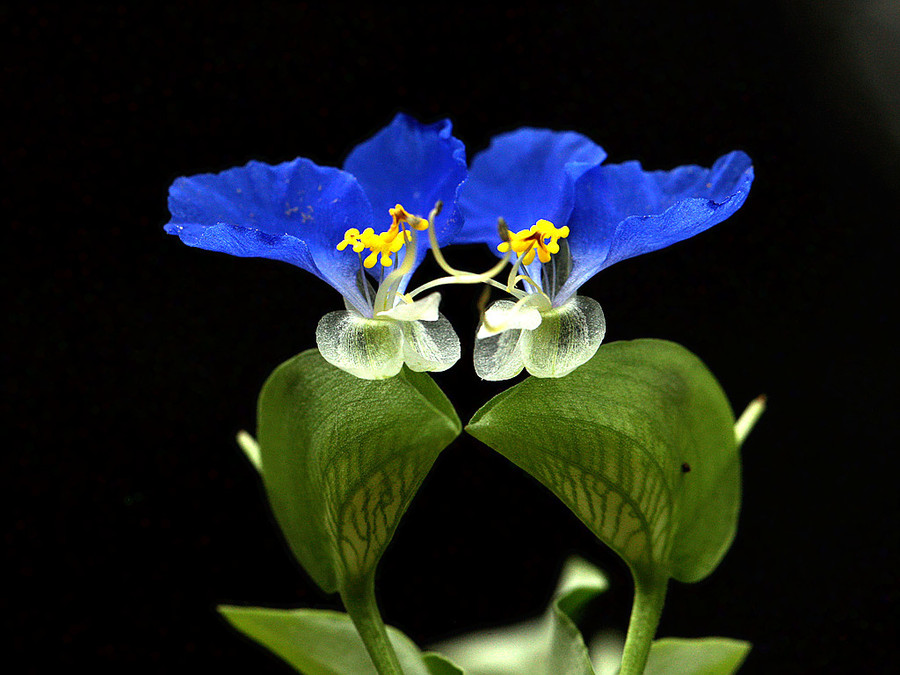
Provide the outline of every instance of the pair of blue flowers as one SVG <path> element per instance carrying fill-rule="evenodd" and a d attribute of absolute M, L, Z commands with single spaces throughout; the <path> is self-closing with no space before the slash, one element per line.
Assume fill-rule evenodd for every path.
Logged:
<path fill-rule="evenodd" d="M 188 245 L 245 257 L 265 257 L 289 262 L 323 279 L 344 297 L 346 309 L 323 316 L 316 333 L 320 352 L 329 362 L 361 378 L 378 379 L 395 376 L 405 364 L 416 371 L 443 371 L 459 360 L 460 343 L 452 327 L 440 313 L 438 292 L 416 299 L 423 292 L 445 284 L 487 283 L 508 292 L 513 299 L 497 301 L 483 312 L 475 347 L 475 369 L 483 379 L 500 380 L 516 376 L 524 368 L 538 377 L 562 377 L 592 357 L 605 335 L 605 320 L 598 302 L 575 293 L 594 274 L 618 261 L 665 247 L 694 235 L 726 219 L 744 203 L 754 176 L 750 158 L 739 150 L 723 156 L 709 169 L 687 165 L 671 171 L 645 172 L 637 161 L 607 166 L 603 149 L 579 133 L 524 128 L 498 136 L 467 168 L 464 144 L 453 136 L 449 120 L 426 126 L 401 113 L 385 128 L 352 150 L 341 169 L 319 166 L 304 157 L 274 166 L 255 162 L 217 174 L 204 174 L 176 179 L 169 191 L 170 222 L 164 227 Z M 439 248 L 458 243 L 487 243 L 502 260 L 488 272 L 477 274 L 451 268 Z M 447 275 L 408 292 L 408 281 L 430 248 Z M 504 283 L 496 278 L 511 264 Z"/>

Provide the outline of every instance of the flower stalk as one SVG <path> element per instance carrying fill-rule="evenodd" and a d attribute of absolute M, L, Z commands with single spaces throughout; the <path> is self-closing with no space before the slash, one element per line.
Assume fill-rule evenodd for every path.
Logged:
<path fill-rule="evenodd" d="M 398 657 L 389 639 L 386 628 L 377 606 L 374 591 L 374 580 L 370 577 L 351 587 L 345 587 L 341 593 L 342 601 L 362 640 L 368 653 L 372 660 L 379 675 L 404 675 Z"/>
<path fill-rule="evenodd" d="M 641 675 L 645 669 L 654 637 L 658 626 L 664 604 L 667 588 L 667 577 L 647 578 L 639 574 L 633 574 L 635 583 L 635 595 L 625 643 L 619 675 Z"/>

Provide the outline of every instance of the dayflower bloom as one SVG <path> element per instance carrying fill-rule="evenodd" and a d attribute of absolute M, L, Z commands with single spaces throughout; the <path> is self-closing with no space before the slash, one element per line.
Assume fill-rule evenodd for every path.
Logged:
<path fill-rule="evenodd" d="M 459 200 L 466 221 L 454 243 L 484 242 L 499 255 L 513 250 L 517 257 L 505 289 L 518 301 L 499 300 L 484 311 L 475 346 L 475 367 L 480 377 L 490 380 L 509 379 L 524 369 L 538 377 L 562 377 L 593 357 L 605 334 L 605 318 L 598 302 L 575 293 L 593 275 L 618 261 L 666 247 L 701 232 L 731 216 L 745 201 L 754 176 L 750 158 L 739 150 L 723 156 L 709 169 L 686 165 L 670 171 L 644 171 L 637 161 L 604 166 L 605 151 L 587 138 L 576 133 L 524 128 L 494 137 L 489 148 L 475 157 Z M 504 217 L 510 231 L 501 234 L 497 227 L 497 216 Z"/>
<path fill-rule="evenodd" d="M 460 358 L 459 340 L 449 323 L 438 311 L 440 296 L 437 292 L 415 302 L 403 296 L 410 277 L 427 252 L 429 236 L 416 236 L 416 231 L 431 228 L 438 243 L 448 243 L 463 224 L 456 202 L 459 188 L 467 175 L 464 144 L 453 136 L 449 119 L 428 126 L 400 113 L 389 125 L 352 150 L 341 169 L 319 166 L 304 157 L 273 166 L 256 161 L 216 174 L 202 174 L 176 179 L 169 191 L 170 222 L 164 228 L 188 245 L 244 257 L 264 257 L 292 263 L 327 282 L 344 297 L 346 311 L 331 312 L 321 319 L 316 333 L 319 350 L 329 362 L 362 378 L 377 379 L 395 376 L 405 363 L 415 371 L 438 371 L 447 369 Z M 437 202 L 447 204 L 438 216 Z"/>

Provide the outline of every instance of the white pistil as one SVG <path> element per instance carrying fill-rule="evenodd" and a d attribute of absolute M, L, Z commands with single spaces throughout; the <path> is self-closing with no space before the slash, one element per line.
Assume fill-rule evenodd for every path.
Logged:
<path fill-rule="evenodd" d="M 506 291 L 520 299 L 524 298 L 529 293 L 520 291 L 514 287 L 521 281 L 531 285 L 534 289 L 534 292 L 539 293 L 546 296 L 543 292 L 539 284 L 532 279 L 527 273 L 527 271 L 523 274 L 518 274 L 519 269 L 522 268 L 522 261 L 530 252 L 535 244 L 533 244 L 518 256 L 510 271 L 507 282 Z"/>
<path fill-rule="evenodd" d="M 403 277 L 413 269 L 417 250 L 417 236 L 415 230 L 407 230 L 402 226 L 398 236 L 405 237 L 408 231 L 410 239 L 405 241 L 405 249 L 402 263 L 384 279 L 380 282 L 374 304 L 374 311 L 376 315 L 380 312 L 392 309 L 398 289 Z M 382 274 L 385 269 L 382 265 Z"/>
<path fill-rule="evenodd" d="M 435 287 L 451 284 L 473 284 L 484 283 L 492 285 L 511 293 L 517 297 L 523 297 L 523 293 L 515 289 L 511 290 L 493 279 L 499 274 L 511 258 L 511 252 L 507 253 L 500 261 L 483 273 L 476 273 L 458 270 L 447 263 L 440 249 L 436 236 L 434 222 L 442 207 L 442 202 L 439 201 L 429 216 L 428 224 L 429 242 L 435 259 L 439 266 L 448 273 L 448 276 L 435 279 L 406 294 L 404 298 L 410 301 L 418 294 Z"/>
<path fill-rule="evenodd" d="M 371 307 L 373 303 L 373 299 L 370 296 L 370 286 L 366 275 L 366 271 L 364 266 L 362 253 L 360 251 L 358 254 L 360 266 L 360 270 L 359 274 L 363 293 L 364 293 L 366 303 Z"/>

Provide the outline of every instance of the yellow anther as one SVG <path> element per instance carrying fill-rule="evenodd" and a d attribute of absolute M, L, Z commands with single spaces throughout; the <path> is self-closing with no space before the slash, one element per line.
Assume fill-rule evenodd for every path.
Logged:
<path fill-rule="evenodd" d="M 364 265 L 367 269 L 373 267 L 379 260 L 379 254 L 381 266 L 387 267 L 391 266 L 393 261 L 389 254 L 398 252 L 410 238 L 408 231 L 392 235 L 390 231 L 376 235 L 370 227 L 363 233 L 362 238 L 364 245 L 371 250 L 370 255 L 365 258 Z"/>
<path fill-rule="evenodd" d="M 516 233 L 509 232 L 509 241 L 500 243 L 497 248 L 500 252 L 505 253 L 511 249 L 517 254 L 525 254 L 521 262 L 526 266 L 532 263 L 536 254 L 541 263 L 549 263 L 551 255 L 559 252 L 559 239 L 568 237 L 569 231 L 568 225 L 558 229 L 548 220 L 540 219 L 531 228 L 521 230 Z"/>
<path fill-rule="evenodd" d="M 392 222 L 389 231 L 398 231 L 401 223 L 405 223 L 414 229 L 422 231 L 428 229 L 428 220 L 409 214 L 400 203 L 388 211 L 392 217 Z"/>
<path fill-rule="evenodd" d="M 409 226 L 421 231 L 429 227 L 428 221 L 408 213 L 399 203 L 388 211 L 392 218 L 392 223 L 385 232 L 375 234 L 373 228 L 366 228 L 361 234 L 357 228 L 348 229 L 345 233 L 343 240 L 337 244 L 337 250 L 344 251 L 348 246 L 352 246 L 354 252 L 361 253 L 367 248 L 370 252 L 363 261 L 364 266 L 369 269 L 373 267 L 379 262 L 386 268 L 394 264 L 390 254 L 398 252 L 411 237 Z"/>
<path fill-rule="evenodd" d="M 361 253 L 364 249 L 365 245 L 361 239 L 361 234 L 357 228 L 351 228 L 345 231 L 343 240 L 337 244 L 337 250 L 342 251 L 348 246 L 352 246 L 352 250 L 357 253 Z"/>

